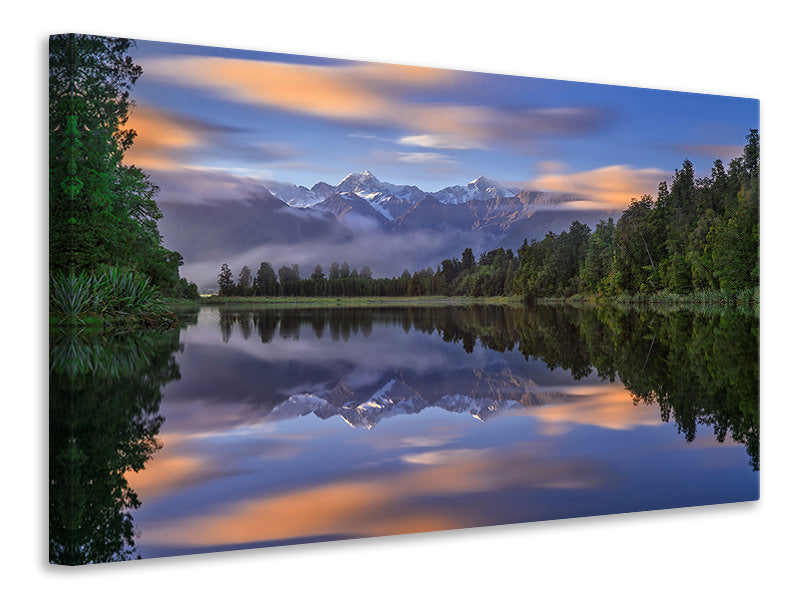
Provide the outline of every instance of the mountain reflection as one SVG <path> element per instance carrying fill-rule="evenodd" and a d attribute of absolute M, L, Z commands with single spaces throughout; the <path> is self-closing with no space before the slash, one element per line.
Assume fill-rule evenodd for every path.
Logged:
<path fill-rule="evenodd" d="M 143 469 L 145 464 L 160 447 L 157 437 L 164 419 L 159 414 L 162 384 L 181 377 L 173 354 L 179 347 L 179 331 L 121 333 L 116 335 L 86 334 L 74 331 L 50 330 L 49 468 L 50 472 L 49 509 L 49 558 L 52 563 L 70 565 L 126 560 L 137 556 L 132 511 L 140 506 L 138 495 L 127 483 L 127 473 Z"/>
<path fill-rule="evenodd" d="M 757 496 L 757 475 L 749 472 L 741 450 L 716 443 L 731 440 L 745 447 L 754 471 L 759 468 L 758 316 L 726 309 L 707 312 L 624 310 L 612 307 L 427 306 L 410 308 L 240 309 L 230 307 L 190 309 L 180 330 L 107 334 L 50 331 L 50 562 L 79 564 L 220 549 L 463 527 L 753 499 Z M 664 422 L 676 423 L 679 437 Z"/>
<path fill-rule="evenodd" d="M 745 445 L 754 470 L 759 469 L 759 378 L 758 347 L 759 325 L 755 314 L 733 310 L 689 311 L 672 310 L 658 311 L 628 310 L 610 306 L 580 308 L 560 306 L 513 308 L 501 306 L 429 307 L 404 308 L 239 310 L 224 308 L 219 310 L 219 327 L 226 344 L 236 334 L 245 341 L 256 332 L 265 345 L 277 337 L 302 343 L 309 333 L 326 343 L 313 348 L 308 355 L 274 356 L 256 371 L 255 367 L 239 397 L 253 398 L 253 390 L 263 390 L 254 400 L 263 404 L 269 419 L 285 419 L 311 414 L 323 419 L 338 415 L 354 427 L 372 428 L 385 418 L 416 413 L 430 407 L 471 414 L 482 421 L 507 409 L 575 401 L 563 391 L 564 380 L 549 381 L 546 373 L 532 371 L 528 359 L 538 359 L 551 371 L 563 368 L 576 381 L 622 382 L 634 403 L 659 405 L 662 421 L 675 423 L 688 442 L 694 440 L 699 425 L 711 425 L 719 442 L 729 438 Z M 352 342 L 373 335 L 373 328 L 382 325 L 431 335 L 461 347 L 461 359 L 439 361 L 424 348 L 411 349 L 395 346 L 391 356 L 376 356 L 374 347 L 365 345 L 363 356 Z M 502 353 L 507 360 L 471 360 L 477 348 Z M 237 396 L 236 385 L 226 378 L 227 391 Z M 238 365 L 239 378 L 247 378 L 248 366 Z M 418 364 L 430 358 L 430 369 Z M 358 378 L 359 372 L 367 370 L 370 376 Z"/>

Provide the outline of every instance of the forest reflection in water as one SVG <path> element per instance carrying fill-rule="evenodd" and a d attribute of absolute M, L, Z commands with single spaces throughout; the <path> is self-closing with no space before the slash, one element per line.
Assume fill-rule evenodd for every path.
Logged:
<path fill-rule="evenodd" d="M 175 355 L 179 348 L 179 330 L 169 331 L 140 331 L 103 335 L 72 330 L 50 330 L 49 462 L 50 479 L 49 488 L 49 556 L 52 563 L 71 565 L 126 560 L 135 557 L 133 510 L 140 506 L 139 498 L 127 481 L 128 473 L 140 470 L 161 446 L 157 437 L 163 421 L 160 411 L 162 384 L 180 377 Z"/>
<path fill-rule="evenodd" d="M 154 480 L 165 475 L 165 464 L 175 464 L 177 457 L 158 458 L 163 436 L 162 394 L 173 408 L 166 410 L 175 440 L 204 421 L 233 422 L 246 405 L 247 418 L 235 423 L 237 431 L 256 422 L 287 423 L 310 414 L 325 422 L 336 416 L 378 440 L 388 418 L 413 415 L 421 431 L 432 407 L 486 421 L 513 408 L 535 408 L 542 419 L 554 416 L 564 402 L 575 402 L 574 382 L 592 390 L 613 382 L 613 391 L 625 389 L 627 404 L 655 407 L 661 420 L 675 424 L 681 437 L 692 443 L 701 427 L 710 427 L 718 442 L 730 440 L 745 446 L 752 471 L 759 466 L 758 375 L 758 320 L 755 315 L 727 309 L 702 312 L 625 310 L 609 306 L 597 308 L 549 307 L 517 308 L 483 305 L 462 307 L 280 309 L 218 308 L 186 311 L 181 330 L 96 337 L 51 333 L 50 552 L 52 562 L 75 564 L 129 559 L 138 556 L 133 517 L 142 503 L 135 490 L 144 490 L 145 556 L 182 553 L 194 544 L 187 538 L 183 548 L 166 548 L 153 528 L 173 521 L 180 493 L 167 503 Z M 287 529 L 282 539 L 336 539 L 336 533 Z M 538 513 L 509 512 L 507 517 L 488 519 L 487 523 L 537 519 Z M 195 402 L 202 397 L 205 413 L 181 411 L 181 403 Z M 594 405 L 581 417 L 588 423 L 604 418 Z M 234 547 L 224 537 L 204 542 L 205 547 Z M 238 456 L 226 469 L 242 469 L 252 458 Z M 418 530 L 444 528 L 422 519 L 416 514 Z M 518 454 L 510 453 L 509 469 L 523 469 Z M 340 439 L 327 453 L 347 452 Z M 434 461 L 434 454 L 419 453 L 416 461 Z M 147 472 L 151 459 L 163 467 Z M 466 448 L 449 448 L 451 459 Z M 631 509 L 623 502 L 607 511 Z M 313 435 L 313 425 L 306 425 L 302 435 Z M 569 516 L 591 513 L 576 507 Z M 498 488 L 519 483 L 495 482 Z M 309 473 L 321 467 L 305 465 Z"/>
<path fill-rule="evenodd" d="M 541 306 L 530 308 L 479 305 L 464 307 L 415 307 L 360 310 L 348 309 L 220 310 L 219 325 L 223 342 L 227 342 L 236 329 L 244 340 L 257 333 L 262 343 L 269 343 L 276 335 L 284 339 L 299 339 L 302 325 L 310 326 L 317 338 L 346 341 L 352 336 L 369 337 L 376 322 L 438 335 L 443 341 L 459 344 L 468 355 L 478 345 L 499 352 L 518 352 L 526 358 L 541 358 L 548 367 L 568 370 L 576 381 L 594 372 L 608 382 L 620 381 L 631 393 L 633 403 L 658 404 L 663 420 L 675 422 L 688 441 L 693 441 L 698 424 L 712 425 L 720 443 L 728 437 L 746 445 L 754 470 L 759 467 L 758 424 L 759 392 L 759 322 L 754 314 L 748 310 L 714 309 L 704 311 L 623 309 L 618 307 L 582 308 L 571 306 Z"/>

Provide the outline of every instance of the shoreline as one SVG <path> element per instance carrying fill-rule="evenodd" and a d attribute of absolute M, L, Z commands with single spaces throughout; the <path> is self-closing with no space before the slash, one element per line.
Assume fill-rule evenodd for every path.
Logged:
<path fill-rule="evenodd" d="M 513 297 L 422 296 L 418 297 L 384 297 L 374 296 L 352 297 L 228 297 L 211 296 L 202 298 L 195 304 L 201 306 L 245 306 L 285 308 L 290 307 L 307 307 L 312 308 L 332 307 L 431 306 L 512 305 L 524 305 L 521 299 Z M 188 306 L 188 304 L 178 304 L 175 306 Z"/>
<path fill-rule="evenodd" d="M 526 307 L 526 303 L 521 296 L 494 296 L 488 297 L 444 296 L 391 297 L 369 296 L 331 297 L 236 297 L 205 296 L 196 301 L 166 302 L 173 307 L 204 306 L 240 306 L 269 308 L 382 307 L 451 306 L 495 306 Z M 586 296 L 577 296 L 566 298 L 538 298 L 532 305 L 587 307 L 592 306 L 613 306 L 632 309 L 678 309 L 695 310 L 718 309 L 749 309 L 759 311 L 760 299 L 757 293 L 745 300 L 733 296 L 711 295 L 702 296 L 694 295 L 681 296 L 673 295 L 596 297 Z"/>

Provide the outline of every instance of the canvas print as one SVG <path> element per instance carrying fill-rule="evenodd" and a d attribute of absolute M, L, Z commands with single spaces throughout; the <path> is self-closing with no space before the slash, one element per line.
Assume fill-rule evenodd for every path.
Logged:
<path fill-rule="evenodd" d="M 75 565 L 755 500 L 759 497 L 759 103 L 751 99 L 63 33 L 49 38 L 49 559 L 54 564 Z"/>

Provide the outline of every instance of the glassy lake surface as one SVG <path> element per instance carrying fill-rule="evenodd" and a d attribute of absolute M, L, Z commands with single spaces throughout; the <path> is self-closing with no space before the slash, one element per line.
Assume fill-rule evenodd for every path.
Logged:
<path fill-rule="evenodd" d="M 735 310 L 709 313 L 629 311 L 613 308 L 448 307 L 261 310 L 207 307 L 185 313 L 180 330 L 95 337 L 51 333 L 50 557 L 53 562 L 80 563 L 468 527 L 758 499 L 758 319 Z"/>

